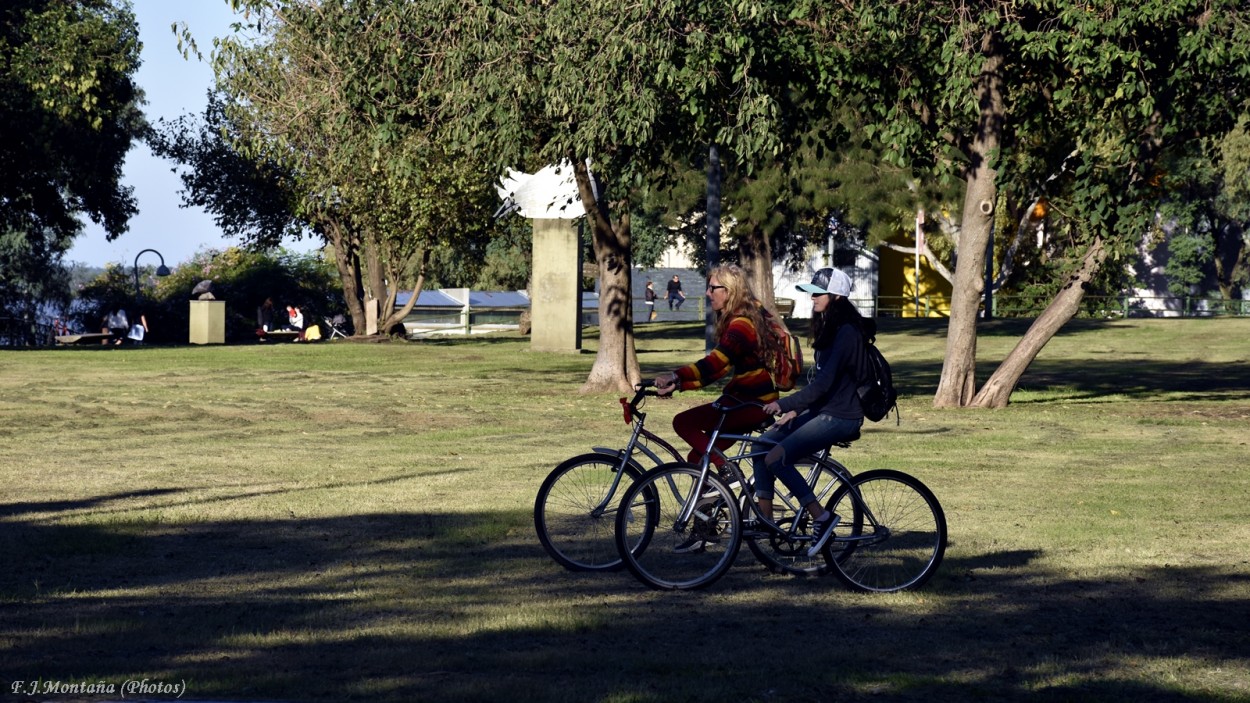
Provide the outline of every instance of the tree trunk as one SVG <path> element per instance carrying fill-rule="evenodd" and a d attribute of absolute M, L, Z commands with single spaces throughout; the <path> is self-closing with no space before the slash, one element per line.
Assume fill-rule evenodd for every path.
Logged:
<path fill-rule="evenodd" d="M 1099 237 L 1091 245 L 1085 255 L 1080 269 L 1070 277 L 1068 281 L 996 370 L 977 394 L 971 405 L 980 408 L 1002 408 L 1006 406 L 1021 377 L 1041 350 L 1065 324 L 1077 314 L 1088 284 L 1101 268 L 1107 256 L 1104 241 Z"/>
<path fill-rule="evenodd" d="M 362 248 L 364 267 L 367 283 L 364 293 L 365 297 L 370 297 L 379 301 L 385 301 L 388 296 L 385 273 L 376 237 L 369 235 L 364 237 Z"/>
<path fill-rule="evenodd" d="M 740 265 L 744 270 L 756 296 L 770 310 L 774 309 L 774 283 L 771 269 L 773 263 L 771 246 L 768 235 L 757 225 L 738 238 L 737 243 Z"/>
<path fill-rule="evenodd" d="M 1246 253 L 1245 234 L 1246 224 L 1235 222 L 1228 222 L 1223 227 L 1213 228 L 1212 235 L 1214 250 L 1214 262 L 1217 284 L 1225 301 L 1231 301 L 1240 297 L 1240 287 L 1236 281 L 1237 275 L 1244 265 Z"/>
<path fill-rule="evenodd" d="M 323 228 L 335 254 L 335 262 L 342 284 L 344 298 L 356 335 L 367 328 L 361 293 L 361 280 L 360 263 L 357 248 L 346 234 L 341 224 L 331 218 L 323 218 Z"/>
<path fill-rule="evenodd" d="M 423 289 L 432 249 L 426 248 L 422 254 L 416 283 L 411 291 L 411 295 L 407 303 L 399 310 L 394 309 L 396 297 L 395 291 L 390 291 L 384 300 L 383 304 L 388 312 L 382 319 L 380 327 L 384 334 L 388 333 L 394 327 L 401 324 L 417 303 L 420 293 Z"/>
<path fill-rule="evenodd" d="M 997 193 L 995 172 L 988 159 L 996 156 L 1004 120 L 1002 67 L 1004 60 L 997 45 L 988 37 L 985 48 L 986 56 L 976 90 L 981 109 L 981 116 L 977 133 L 969 146 L 967 184 L 963 208 L 944 363 L 934 402 L 935 407 L 963 407 L 972 401 L 976 390 L 975 367 L 978 313 L 984 289 L 984 275 L 987 246 L 992 235 L 993 213 Z"/>
<path fill-rule="evenodd" d="M 631 276 L 632 264 L 630 221 L 627 204 L 617 204 L 622 213 L 615 228 L 610 221 L 606 198 L 596 202 L 587 167 L 583 159 L 573 159 L 575 175 L 579 191 L 592 232 L 592 240 L 599 267 L 599 319 L 600 335 L 597 356 L 587 379 L 579 391 L 584 393 L 612 390 L 629 392 L 641 378 L 633 337 Z M 599 187 L 606 188 L 602 180 Z"/>

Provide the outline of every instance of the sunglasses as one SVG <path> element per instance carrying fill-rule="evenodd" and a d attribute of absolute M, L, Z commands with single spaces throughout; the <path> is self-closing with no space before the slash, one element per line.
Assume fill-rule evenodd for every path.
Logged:
<path fill-rule="evenodd" d="M 710 292 L 720 289 L 727 290 L 727 287 L 722 285 L 709 285 L 706 289 Z"/>

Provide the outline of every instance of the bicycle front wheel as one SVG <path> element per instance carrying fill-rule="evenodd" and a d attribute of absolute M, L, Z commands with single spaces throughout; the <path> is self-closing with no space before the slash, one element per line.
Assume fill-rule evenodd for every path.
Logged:
<path fill-rule="evenodd" d="M 866 472 L 855 477 L 850 486 L 840 486 L 826 507 L 842 516 L 856 515 L 856 508 L 862 509 L 862 518 L 853 519 L 848 531 L 838 527 L 824 554 L 838 579 L 854 590 L 869 592 L 891 592 L 922 586 L 939 567 L 947 545 L 947 530 L 944 514 L 938 500 L 922 482 L 911 476 L 895 470 L 881 469 Z"/>
<path fill-rule="evenodd" d="M 618 551 L 628 569 L 641 581 L 652 588 L 664 590 L 681 590 L 705 587 L 723 576 L 732 565 L 741 544 L 740 515 L 736 499 L 730 488 L 714 474 L 707 476 L 700 492 L 695 496 L 701 473 L 698 467 L 683 463 L 661 465 L 648 472 L 626 492 L 616 519 L 616 539 Z M 687 501 L 694 499 L 694 509 L 689 520 L 682 522 L 680 518 Z"/>
<path fill-rule="evenodd" d="M 534 507 L 534 522 L 538 538 L 546 552 L 558 563 L 571 571 L 607 571 L 620 569 L 622 565 L 614 539 L 615 520 L 619 504 L 618 500 L 632 483 L 642 476 L 643 471 L 632 461 L 625 465 L 625 475 L 619 475 L 620 459 L 606 454 L 590 453 L 568 459 L 553 470 L 544 481 L 537 494 Z"/>

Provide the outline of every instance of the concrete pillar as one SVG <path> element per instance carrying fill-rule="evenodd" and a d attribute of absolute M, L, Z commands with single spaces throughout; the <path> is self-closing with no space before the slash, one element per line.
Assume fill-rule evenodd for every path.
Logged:
<path fill-rule="evenodd" d="M 366 325 L 366 335 L 371 336 L 378 334 L 379 312 L 379 303 L 377 299 L 373 298 L 366 298 L 364 301 L 364 306 Z"/>
<path fill-rule="evenodd" d="M 580 242 L 576 221 L 564 219 L 533 219 L 532 281 L 530 294 L 532 323 L 531 336 L 531 348 L 536 351 L 577 352 L 581 350 L 581 289 Z"/>
<path fill-rule="evenodd" d="M 221 300 L 192 300 L 190 303 L 189 344 L 225 344 L 225 302 Z"/>

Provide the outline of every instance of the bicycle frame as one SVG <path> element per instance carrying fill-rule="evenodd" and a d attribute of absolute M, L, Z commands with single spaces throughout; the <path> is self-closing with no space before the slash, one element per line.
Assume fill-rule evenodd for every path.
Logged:
<path fill-rule="evenodd" d="M 702 496 L 714 454 L 724 460 L 724 466 L 732 466 L 732 478 L 742 485 L 741 502 L 756 520 L 778 534 L 787 537 L 786 531 L 762 514 L 749 488 L 751 482 L 747 480 L 739 464 L 741 460 L 764 456 L 780 442 L 749 434 L 722 433 L 723 424 L 729 412 L 749 403 L 742 403 L 735 407 L 716 406 L 723 411 L 709 438 L 708 447 L 699 464 L 701 473 L 693 491 L 685 498 L 683 508 L 674 525 L 676 530 L 683 530 L 694 516 L 698 500 Z M 839 482 L 848 487 L 854 501 L 862 506 L 866 518 L 876 529 L 879 525 L 868 509 L 853 482 L 850 470 L 829 455 L 829 448 L 825 448 L 814 455 L 820 464 L 832 470 Z M 725 455 L 714 443 L 723 439 L 741 443 L 738 453 L 732 457 Z M 838 541 L 865 541 L 871 539 L 883 539 L 884 535 L 877 536 L 874 529 L 874 535 L 842 538 Z M 785 505 L 796 514 L 801 513 L 805 506 L 787 504 Z M 809 484 L 819 472 L 814 472 L 807 477 Z M 678 495 L 676 486 L 672 486 L 674 495 Z M 749 444 L 751 451 L 745 450 Z"/>
<path fill-rule="evenodd" d="M 591 511 L 596 517 L 601 516 L 612 503 L 626 467 L 634 458 L 636 453 L 642 453 L 656 466 L 666 463 L 666 459 L 644 443 L 640 442 L 640 438 L 657 445 L 671 457 L 670 461 L 684 461 L 683 457 L 673 445 L 658 435 L 645 428 L 646 413 L 641 410 L 641 402 L 648 394 L 646 390 L 651 384 L 645 383 L 639 385 L 634 398 L 630 401 L 620 398 L 625 420 L 633 426 L 631 437 L 624 448 L 620 449 L 598 446 L 591 447 L 593 452 L 614 457 L 618 460 L 617 472 L 603 500 Z M 744 458 L 746 444 L 741 444 L 737 455 L 732 460 Z M 754 438 L 749 435 L 734 435 L 749 440 Z M 716 453 L 723 458 L 729 459 L 717 448 Z M 717 432 L 721 428 L 718 423 Z"/>

